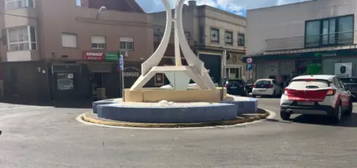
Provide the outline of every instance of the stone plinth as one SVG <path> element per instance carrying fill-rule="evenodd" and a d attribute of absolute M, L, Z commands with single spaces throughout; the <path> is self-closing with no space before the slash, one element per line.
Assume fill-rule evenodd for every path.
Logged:
<path fill-rule="evenodd" d="M 175 102 L 220 102 L 225 99 L 227 93 L 225 88 L 218 88 L 213 90 L 209 90 L 191 89 L 183 91 L 169 89 L 155 88 L 147 88 L 149 89 L 131 90 L 127 89 L 124 94 L 125 96 L 124 101 L 127 102 L 158 102 L 162 100 L 170 101 Z"/>

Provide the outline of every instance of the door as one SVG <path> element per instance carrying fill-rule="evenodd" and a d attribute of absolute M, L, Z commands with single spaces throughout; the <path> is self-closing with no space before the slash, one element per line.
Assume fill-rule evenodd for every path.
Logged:
<path fill-rule="evenodd" d="M 54 83 L 55 85 L 55 99 L 67 99 L 72 97 L 75 96 L 76 87 L 75 86 L 76 82 L 75 81 L 76 76 L 74 72 L 56 72 L 54 77 L 55 81 Z"/>

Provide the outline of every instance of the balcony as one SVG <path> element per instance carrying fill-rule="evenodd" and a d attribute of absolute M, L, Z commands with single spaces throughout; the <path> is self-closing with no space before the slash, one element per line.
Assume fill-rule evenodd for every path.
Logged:
<path fill-rule="evenodd" d="M 265 53 L 279 53 L 312 51 L 318 50 L 322 50 L 346 48 L 357 48 L 354 42 L 355 36 L 356 38 L 357 33 L 353 32 L 347 32 L 328 34 L 321 35 L 301 36 L 289 37 L 285 38 L 267 39 L 266 44 Z"/>

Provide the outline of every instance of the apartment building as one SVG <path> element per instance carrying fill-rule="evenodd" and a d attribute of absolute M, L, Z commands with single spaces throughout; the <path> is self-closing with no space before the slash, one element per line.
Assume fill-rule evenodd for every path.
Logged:
<path fill-rule="evenodd" d="M 43 101 L 79 99 L 87 99 L 95 96 L 97 88 L 104 88 L 106 97 L 119 97 L 121 93 L 121 75 L 124 74 L 125 86 L 130 86 L 140 74 L 140 65 L 153 51 L 153 31 L 149 16 L 145 13 L 134 0 L 11 0 L 1 0 L 0 19 L 0 24 L 2 32 L 0 50 L 1 61 L 0 69 L 4 83 L 3 88 L 5 98 L 25 102 L 30 100 Z M 124 55 L 125 69 L 123 73 L 118 69 L 119 55 Z"/>
<path fill-rule="evenodd" d="M 280 6 L 258 9 L 248 10 L 248 45 L 248 49 L 246 58 L 253 58 L 255 66 L 255 70 L 256 78 L 266 78 L 270 77 L 279 79 L 277 80 L 283 82 L 297 75 L 308 74 L 333 74 L 345 76 L 357 76 L 357 42 L 355 30 L 356 25 L 357 1 L 353 0 L 314 0 L 304 2 Z"/>
<path fill-rule="evenodd" d="M 245 65 L 241 60 L 242 56 L 244 56 L 246 51 L 245 41 L 246 27 L 247 23 L 245 18 L 228 12 L 205 5 L 197 6 L 195 1 L 189 1 L 188 5 L 184 6 L 183 21 L 186 37 L 191 47 L 205 64 L 206 68 L 210 71 L 210 75 L 215 83 L 220 84 L 226 79 L 245 79 Z M 158 13 L 152 13 L 154 32 L 154 41 L 156 47 L 158 45 L 164 33 L 166 16 L 164 12 L 160 12 Z M 163 63 L 164 64 L 173 64 L 174 60 L 174 42 L 172 38 Z"/>

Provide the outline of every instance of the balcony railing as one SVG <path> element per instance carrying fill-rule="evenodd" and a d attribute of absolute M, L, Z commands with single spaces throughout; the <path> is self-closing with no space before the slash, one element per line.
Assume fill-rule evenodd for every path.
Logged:
<path fill-rule="evenodd" d="M 270 39 L 266 40 L 266 47 L 265 51 L 269 52 L 272 51 L 293 50 L 311 48 L 315 48 L 328 47 L 339 46 L 350 45 L 354 44 L 354 40 L 357 34 L 356 31 L 354 32 L 348 32 L 336 33 L 320 35 L 304 36 L 299 36 L 283 38 Z"/>

